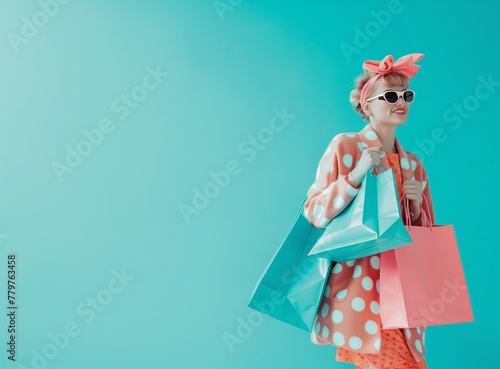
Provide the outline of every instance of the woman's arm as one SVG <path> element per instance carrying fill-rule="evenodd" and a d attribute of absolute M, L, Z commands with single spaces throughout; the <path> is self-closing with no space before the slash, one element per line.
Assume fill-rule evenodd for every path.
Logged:
<path fill-rule="evenodd" d="M 330 143 L 320 161 L 317 170 L 316 179 L 307 192 L 307 198 L 304 208 L 304 216 L 316 227 L 321 228 L 325 228 L 335 216 L 341 213 L 352 201 L 359 191 L 359 187 L 352 185 L 347 177 L 355 166 L 357 161 L 361 155 L 361 151 L 358 146 L 359 139 L 355 135 L 339 134 Z"/>

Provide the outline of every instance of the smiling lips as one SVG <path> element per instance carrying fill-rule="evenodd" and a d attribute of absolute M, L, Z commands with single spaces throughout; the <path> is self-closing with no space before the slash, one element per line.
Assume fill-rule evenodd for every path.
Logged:
<path fill-rule="evenodd" d="M 397 108 L 393 110 L 392 113 L 398 115 L 402 115 L 406 114 L 406 110 L 403 108 Z"/>

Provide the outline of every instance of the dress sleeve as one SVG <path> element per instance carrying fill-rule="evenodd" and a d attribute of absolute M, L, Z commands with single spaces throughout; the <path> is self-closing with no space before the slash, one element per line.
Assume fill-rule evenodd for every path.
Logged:
<path fill-rule="evenodd" d="M 359 192 L 359 188 L 352 186 L 348 181 L 346 177 L 351 170 L 355 167 L 356 161 L 362 152 L 358 146 L 358 141 L 355 135 L 339 134 L 330 142 L 318 164 L 316 175 L 316 179 L 307 192 L 307 198 L 304 207 L 304 216 L 309 220 L 311 224 L 318 228 L 325 228 L 333 218 L 342 212 L 350 203 Z"/>

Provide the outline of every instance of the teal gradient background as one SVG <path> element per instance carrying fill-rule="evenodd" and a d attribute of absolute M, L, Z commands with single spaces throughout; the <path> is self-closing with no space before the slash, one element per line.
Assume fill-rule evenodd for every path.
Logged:
<path fill-rule="evenodd" d="M 421 69 L 411 84 L 417 96 L 406 125 L 398 129 L 397 136 L 407 150 L 419 153 L 427 168 L 438 224 L 454 224 L 476 319 L 473 323 L 428 328 L 426 357 L 430 369 L 490 367 L 497 346 L 499 293 L 498 252 L 498 118 L 500 72 L 498 43 L 500 3 L 496 1 L 399 1 L 391 14 L 388 1 L 194 1 L 67 1 L 34 36 L 15 47 L 12 33 L 22 36 L 23 16 L 30 20 L 42 9 L 39 2 L 0 0 L 0 242 L 0 368 L 34 368 L 33 359 L 45 349 L 49 358 L 37 368 L 107 369 L 155 368 L 353 368 L 335 361 L 335 347 L 313 345 L 305 332 L 267 317 L 232 346 L 223 340 L 227 334 L 238 335 L 239 326 L 255 315 L 246 305 L 258 279 L 286 233 L 307 190 L 314 180 L 317 164 L 330 140 L 340 132 L 359 131 L 365 124 L 348 103 L 349 92 L 364 60 L 424 52 Z M 17 254 L 17 361 L 7 361 L 7 254 Z M 81 163 L 58 179 L 52 163 L 65 163 L 68 145 L 73 149 L 106 117 L 114 127 Z M 201 191 L 231 161 L 238 163 L 239 173 L 200 211 L 186 220 L 180 212 L 181 203 L 192 207 L 196 189 Z M 119 114 L 111 107 L 144 80 L 149 66 L 169 74 L 127 114 Z M 267 127 L 275 109 L 284 110 L 296 117 L 255 155 L 241 154 L 241 146 L 249 148 L 248 139 Z M 450 121 L 450 109 L 474 95 L 481 78 L 496 80 L 498 84 L 459 121 Z M 60 338 L 68 323 L 76 333 L 51 351 L 51 334 Z M 441 129 L 447 137 L 430 145 L 434 130 Z M 362 43 L 355 35 L 369 27 L 371 34 Z M 87 298 L 105 298 L 106 304 L 90 306 Z M 342 43 L 358 48 L 350 56 L 341 50 Z M 391 17 L 383 24 L 375 18 L 382 10 Z M 116 275 L 124 271 L 131 277 L 120 285 Z M 213 5 L 227 4 L 224 13 Z"/>

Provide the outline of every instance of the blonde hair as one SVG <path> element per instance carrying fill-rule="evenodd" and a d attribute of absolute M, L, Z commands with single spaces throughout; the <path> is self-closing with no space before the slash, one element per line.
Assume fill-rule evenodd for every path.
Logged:
<path fill-rule="evenodd" d="M 369 118 L 363 110 L 360 101 L 361 90 L 368 80 L 376 75 L 377 73 L 365 70 L 365 74 L 359 76 L 355 79 L 354 84 L 355 89 L 351 91 L 350 96 L 350 101 L 355 111 L 359 113 L 364 120 L 369 121 Z M 401 86 L 408 89 L 409 83 L 409 78 L 408 78 L 396 73 L 389 73 L 383 75 L 379 79 L 369 90 L 366 95 L 366 99 L 369 99 L 373 94 L 380 80 L 386 87 Z"/>

